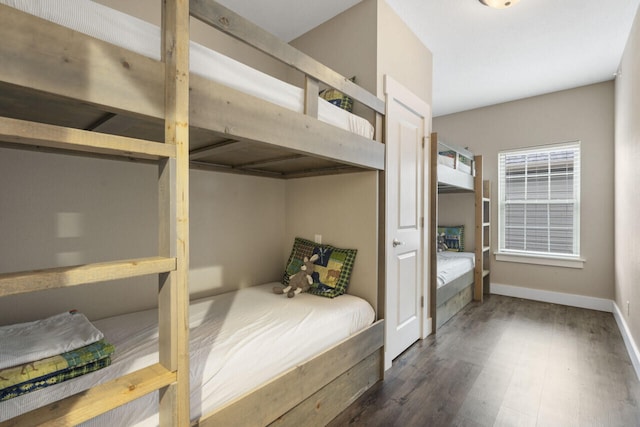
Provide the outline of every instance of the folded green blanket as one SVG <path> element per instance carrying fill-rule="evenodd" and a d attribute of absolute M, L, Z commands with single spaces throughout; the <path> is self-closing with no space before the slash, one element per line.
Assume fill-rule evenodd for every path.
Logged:
<path fill-rule="evenodd" d="M 71 368 L 79 367 L 111 355 L 114 351 L 114 346 L 101 340 L 92 344 L 58 355 L 49 357 L 33 362 L 7 368 L 0 369 L 0 393 L 4 390 L 10 387 L 27 382 L 36 380 L 42 377 Z"/>
<path fill-rule="evenodd" d="M 0 390 L 0 401 L 4 401 L 21 395 L 72 379 L 85 374 L 99 370 L 111 364 L 111 357 L 109 356 L 86 364 L 82 366 L 65 369 L 61 371 L 55 372 L 48 375 Z"/>

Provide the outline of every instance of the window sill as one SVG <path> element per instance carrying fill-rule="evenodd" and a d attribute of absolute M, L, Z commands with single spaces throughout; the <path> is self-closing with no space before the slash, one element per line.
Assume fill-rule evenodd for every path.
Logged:
<path fill-rule="evenodd" d="M 541 265 L 562 267 L 580 269 L 584 268 L 585 259 L 579 258 L 545 256 L 541 255 L 508 253 L 502 252 L 494 252 L 496 261 L 500 261 L 522 263 Z"/>

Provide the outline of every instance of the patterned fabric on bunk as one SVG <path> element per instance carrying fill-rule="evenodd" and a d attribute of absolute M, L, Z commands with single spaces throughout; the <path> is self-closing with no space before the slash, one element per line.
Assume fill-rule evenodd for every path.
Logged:
<path fill-rule="evenodd" d="M 354 102 L 352 98 L 337 90 L 338 89 L 329 88 L 323 90 L 319 92 L 319 96 L 323 99 L 334 105 L 351 113 L 353 112 L 353 104 Z M 355 83 L 355 76 L 349 79 L 350 81 Z"/>
<path fill-rule="evenodd" d="M 111 364 L 111 356 L 106 357 L 81 366 L 62 370 L 31 380 L 0 390 L 0 401 L 3 401 L 59 383 L 93 372 L 108 366 Z"/>
<path fill-rule="evenodd" d="M 307 293 L 332 298 L 342 295 L 346 292 L 357 253 L 357 249 L 342 249 L 330 245 L 320 244 L 296 236 L 294 243 L 284 274 L 282 282 L 284 285 L 288 285 L 290 276 L 299 271 L 305 257 L 310 257 L 316 253 L 318 256 L 314 273 L 312 274 L 313 284 Z"/>
<path fill-rule="evenodd" d="M 103 334 L 88 321 L 85 316 L 75 311 L 70 311 L 36 321 L 0 327 L 0 341 L 2 345 L 0 349 L 0 402 L 92 372 L 110 365 L 114 346 L 102 340 Z"/>
<path fill-rule="evenodd" d="M 22 383 L 33 381 L 50 374 L 74 368 L 80 367 L 92 362 L 109 357 L 114 351 L 114 346 L 102 340 L 81 348 L 68 352 L 36 361 L 22 364 L 8 368 L 0 369 L 0 391 Z"/>

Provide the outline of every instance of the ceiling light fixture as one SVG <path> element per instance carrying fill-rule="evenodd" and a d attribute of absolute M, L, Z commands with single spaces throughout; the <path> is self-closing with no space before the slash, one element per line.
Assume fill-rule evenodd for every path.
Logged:
<path fill-rule="evenodd" d="M 479 0 L 480 2 L 486 6 L 493 8 L 500 9 L 504 9 L 514 5 L 515 4 L 519 2 L 519 0 Z"/>

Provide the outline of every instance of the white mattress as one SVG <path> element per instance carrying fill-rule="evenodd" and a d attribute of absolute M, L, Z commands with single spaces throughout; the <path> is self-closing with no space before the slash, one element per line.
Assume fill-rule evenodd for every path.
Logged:
<path fill-rule="evenodd" d="M 371 324 L 374 320 L 374 311 L 366 301 L 349 294 L 332 299 L 302 293 L 292 298 L 272 293 L 275 282 L 192 302 L 190 309 L 190 353 L 191 419 L 196 418 L 251 390 L 257 386 L 295 366 Z M 0 403 L 0 422 L 85 389 L 99 382 L 157 363 L 157 310 L 149 310 L 92 322 L 104 333 L 106 340 L 115 346 L 112 365 L 99 371 Z M 157 393 L 153 393 L 85 423 L 92 426 L 157 425 Z"/>
<path fill-rule="evenodd" d="M 462 252 L 444 251 L 437 253 L 437 272 L 438 288 L 439 288 L 463 275 L 468 272 L 474 270 L 475 261 L 475 257 L 474 253 Z"/>
<path fill-rule="evenodd" d="M 0 2 L 13 7 L 91 36 L 157 60 L 160 60 L 160 28 L 147 22 L 97 3 L 86 0 L 0 0 Z M 303 113 L 304 93 L 302 89 L 274 78 L 194 42 L 191 42 L 190 55 L 190 69 L 194 73 L 235 89 L 292 110 Z M 373 138 L 374 128 L 368 121 L 333 105 L 319 97 L 318 119 L 322 121 L 368 138 Z"/>

